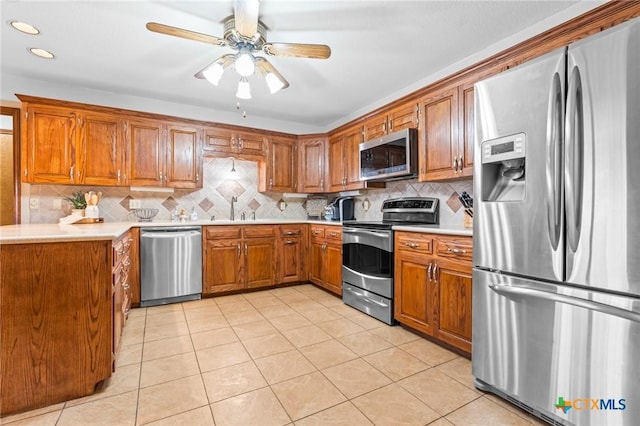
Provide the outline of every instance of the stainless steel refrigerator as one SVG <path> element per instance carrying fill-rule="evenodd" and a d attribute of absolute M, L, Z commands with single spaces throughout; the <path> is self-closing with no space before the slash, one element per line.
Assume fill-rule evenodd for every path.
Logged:
<path fill-rule="evenodd" d="M 640 17 L 475 84 L 476 148 L 474 167 L 474 202 L 473 340 L 472 367 L 477 387 L 494 392 L 551 423 L 587 425 L 640 425 Z"/>

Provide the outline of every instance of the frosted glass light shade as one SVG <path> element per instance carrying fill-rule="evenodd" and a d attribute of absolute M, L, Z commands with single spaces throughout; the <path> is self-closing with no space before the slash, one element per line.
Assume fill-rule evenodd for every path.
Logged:
<path fill-rule="evenodd" d="M 202 73 L 207 80 L 214 85 L 217 86 L 223 74 L 224 70 L 223 66 L 219 63 L 214 63 L 213 65 L 202 72 Z"/>
<path fill-rule="evenodd" d="M 255 71 L 255 67 L 254 58 L 249 49 L 244 47 L 240 48 L 235 60 L 234 65 L 236 71 L 240 76 L 244 77 L 248 77 L 252 75 Z"/>
<path fill-rule="evenodd" d="M 236 97 L 242 99 L 251 99 L 250 86 L 248 81 L 246 77 L 242 77 L 239 82 Z"/>
<path fill-rule="evenodd" d="M 273 94 L 275 93 L 284 87 L 284 82 L 277 77 L 274 73 L 269 73 L 265 75 L 265 80 L 270 90 L 270 93 Z"/>

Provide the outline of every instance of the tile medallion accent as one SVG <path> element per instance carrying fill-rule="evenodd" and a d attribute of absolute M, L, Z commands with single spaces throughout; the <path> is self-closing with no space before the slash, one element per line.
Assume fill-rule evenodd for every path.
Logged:
<path fill-rule="evenodd" d="M 251 210 L 257 210 L 261 205 L 254 197 L 247 205 Z"/>
<path fill-rule="evenodd" d="M 133 199 L 131 196 L 128 195 L 122 199 L 119 203 L 121 206 L 127 210 L 129 210 L 129 201 Z"/>
<path fill-rule="evenodd" d="M 161 203 L 163 207 L 164 207 L 169 211 L 171 211 L 176 208 L 179 204 L 173 197 L 170 196 Z"/>
<path fill-rule="evenodd" d="M 446 203 L 452 211 L 457 212 L 462 206 L 461 202 L 459 200 L 459 193 L 455 192 L 451 194 L 451 196 L 447 199 Z"/>
<path fill-rule="evenodd" d="M 214 204 L 212 201 L 205 197 L 199 204 L 200 207 L 206 212 L 208 212 L 213 206 L 214 208 Z"/>

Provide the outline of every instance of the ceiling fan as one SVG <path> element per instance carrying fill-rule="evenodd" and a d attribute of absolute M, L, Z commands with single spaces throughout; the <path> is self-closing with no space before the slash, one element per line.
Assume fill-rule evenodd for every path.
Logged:
<path fill-rule="evenodd" d="M 202 42 L 222 47 L 230 47 L 238 51 L 234 54 L 225 54 L 195 74 L 196 78 L 205 79 L 217 86 L 226 68 L 233 64 L 236 72 L 241 76 L 236 95 L 239 99 L 251 99 L 249 83 L 247 78 L 257 72 L 263 76 L 272 94 L 289 86 L 287 81 L 266 58 L 253 55 L 257 53 L 263 53 L 269 56 L 327 59 L 331 54 L 331 49 L 328 45 L 312 44 L 286 43 L 267 42 L 266 35 L 266 27 L 259 19 L 259 0 L 234 0 L 234 15 L 227 17 L 224 21 L 224 34 L 222 38 L 154 22 L 147 23 L 146 28 L 150 31 Z"/>

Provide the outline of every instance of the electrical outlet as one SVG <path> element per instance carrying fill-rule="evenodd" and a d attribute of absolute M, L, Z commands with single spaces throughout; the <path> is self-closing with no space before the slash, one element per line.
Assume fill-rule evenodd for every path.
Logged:
<path fill-rule="evenodd" d="M 133 199 L 129 200 L 129 209 L 136 209 L 141 208 L 141 200 L 140 200 Z"/>
<path fill-rule="evenodd" d="M 56 198 L 53 200 L 53 204 L 52 206 L 53 210 L 61 210 L 62 208 L 62 199 L 58 198 Z"/>
<path fill-rule="evenodd" d="M 29 203 L 29 208 L 32 209 L 39 209 L 40 207 L 39 202 L 39 198 L 30 198 Z"/>

